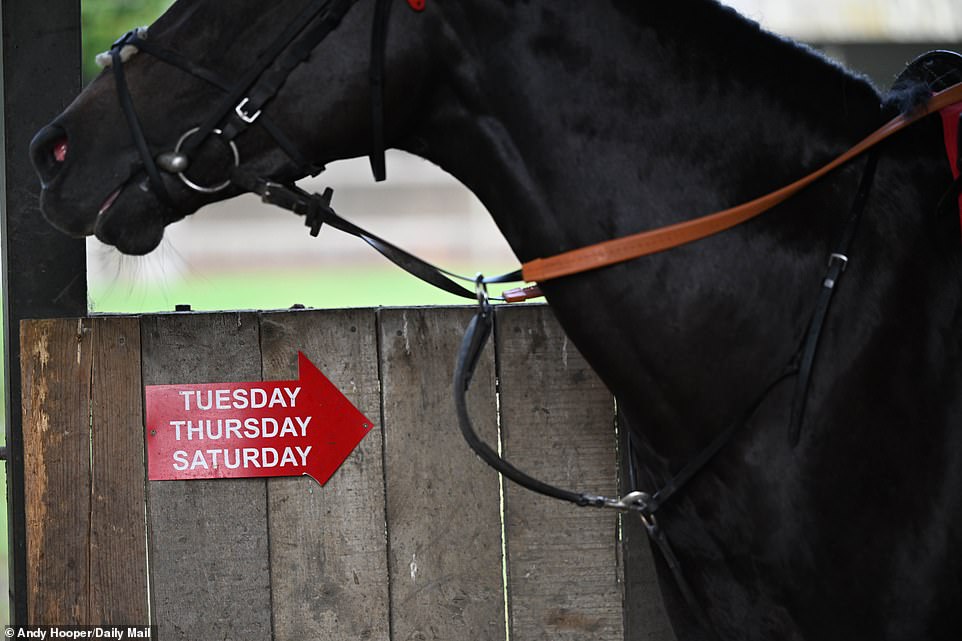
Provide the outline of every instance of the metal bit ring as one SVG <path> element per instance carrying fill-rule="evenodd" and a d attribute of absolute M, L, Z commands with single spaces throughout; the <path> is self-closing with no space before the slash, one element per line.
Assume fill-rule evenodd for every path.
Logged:
<path fill-rule="evenodd" d="M 201 193 L 210 194 L 216 193 L 225 189 L 231 185 L 230 178 L 221 183 L 211 186 L 204 186 L 193 182 L 186 176 L 185 171 L 176 172 L 176 174 L 185 185 L 193 190 Z M 182 135 L 175 146 L 174 154 L 179 154 L 181 148 L 186 140 L 200 130 L 198 126 L 189 130 Z M 226 140 L 227 143 L 232 153 L 234 167 L 239 166 L 240 162 L 239 150 L 233 140 Z M 210 133 L 221 136 L 224 132 L 220 129 L 212 129 Z"/>

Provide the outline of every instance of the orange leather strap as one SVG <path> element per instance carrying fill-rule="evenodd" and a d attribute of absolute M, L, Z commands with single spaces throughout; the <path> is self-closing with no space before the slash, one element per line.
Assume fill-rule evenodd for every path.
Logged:
<path fill-rule="evenodd" d="M 539 282 L 596 269 L 673 248 L 723 231 L 754 218 L 786 200 L 821 177 L 926 116 L 962 101 L 962 82 L 933 95 L 928 103 L 915 112 L 896 117 L 829 163 L 810 174 L 780 189 L 743 204 L 698 218 L 576 249 L 545 258 L 538 258 L 523 264 L 522 271 L 524 281 Z"/>

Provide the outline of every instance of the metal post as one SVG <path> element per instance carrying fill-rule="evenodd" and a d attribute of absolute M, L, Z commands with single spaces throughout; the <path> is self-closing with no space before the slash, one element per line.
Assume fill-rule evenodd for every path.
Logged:
<path fill-rule="evenodd" d="M 82 240 L 69 239 L 47 226 L 38 209 L 38 182 L 29 163 L 28 146 L 33 134 L 62 110 L 81 87 L 80 0 L 3 0 L 0 18 L 2 42 L 0 62 L 2 110 L 0 170 L 0 238 L 2 242 L 4 367 L 5 375 L 6 424 L 11 620 L 13 624 L 29 624 L 26 593 L 27 584 L 23 450 L 21 430 L 21 383 L 19 351 L 19 321 L 26 318 L 81 316 L 87 312 L 85 244 Z"/>

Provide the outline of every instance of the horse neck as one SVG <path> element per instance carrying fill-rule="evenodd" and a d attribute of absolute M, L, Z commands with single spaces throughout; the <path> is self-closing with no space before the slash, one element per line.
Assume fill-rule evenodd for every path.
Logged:
<path fill-rule="evenodd" d="M 412 137 L 411 149 L 436 161 L 480 196 L 522 261 L 666 223 L 756 196 L 759 189 L 778 187 L 836 149 L 844 147 L 877 123 L 878 96 L 870 86 L 796 46 L 760 32 L 754 24 L 708 0 L 658 4 L 622 2 L 580 3 L 574 1 L 531 3 L 463 2 L 444 10 L 444 48 L 434 54 L 447 62 L 424 133 Z M 786 144 L 797 152 L 785 154 Z"/>
<path fill-rule="evenodd" d="M 425 128 L 412 137 L 412 150 L 435 161 L 471 188 L 483 201 L 522 261 L 723 209 L 789 183 L 834 157 L 881 123 L 878 94 L 871 85 L 810 52 L 761 31 L 755 25 L 707 0 L 670 3 L 585 2 L 463 3 L 446 10 L 446 70 Z M 606 270 L 542 285 L 563 327 L 631 416 L 642 418 L 655 450 L 668 456 L 692 452 L 722 428 L 721 422 L 745 409 L 797 349 L 826 260 L 857 186 L 862 163 L 856 163 L 824 180 L 762 219 L 708 240 Z M 917 194 L 901 194 L 880 216 L 918 210 Z M 890 243 L 904 228 L 880 226 L 890 237 L 870 236 L 877 247 Z M 874 278 L 898 266 L 880 264 Z M 880 183 L 892 177 L 880 170 Z"/>

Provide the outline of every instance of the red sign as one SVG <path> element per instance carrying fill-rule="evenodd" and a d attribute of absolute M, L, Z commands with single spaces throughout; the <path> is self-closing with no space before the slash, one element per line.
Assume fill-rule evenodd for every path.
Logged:
<path fill-rule="evenodd" d="M 323 486 L 374 425 L 302 354 L 298 353 L 299 380 L 290 381 L 222 383 L 146 386 L 146 431 L 149 480 L 167 480 L 292 476 L 307 474 Z"/>
<path fill-rule="evenodd" d="M 962 171 L 962 151 L 959 146 L 962 142 L 962 132 L 960 128 L 962 124 L 962 104 L 955 104 L 941 110 L 941 114 L 946 152 L 950 164 L 953 177 L 958 180 Z M 962 220 L 962 193 L 959 193 L 958 200 L 960 220 Z"/>

